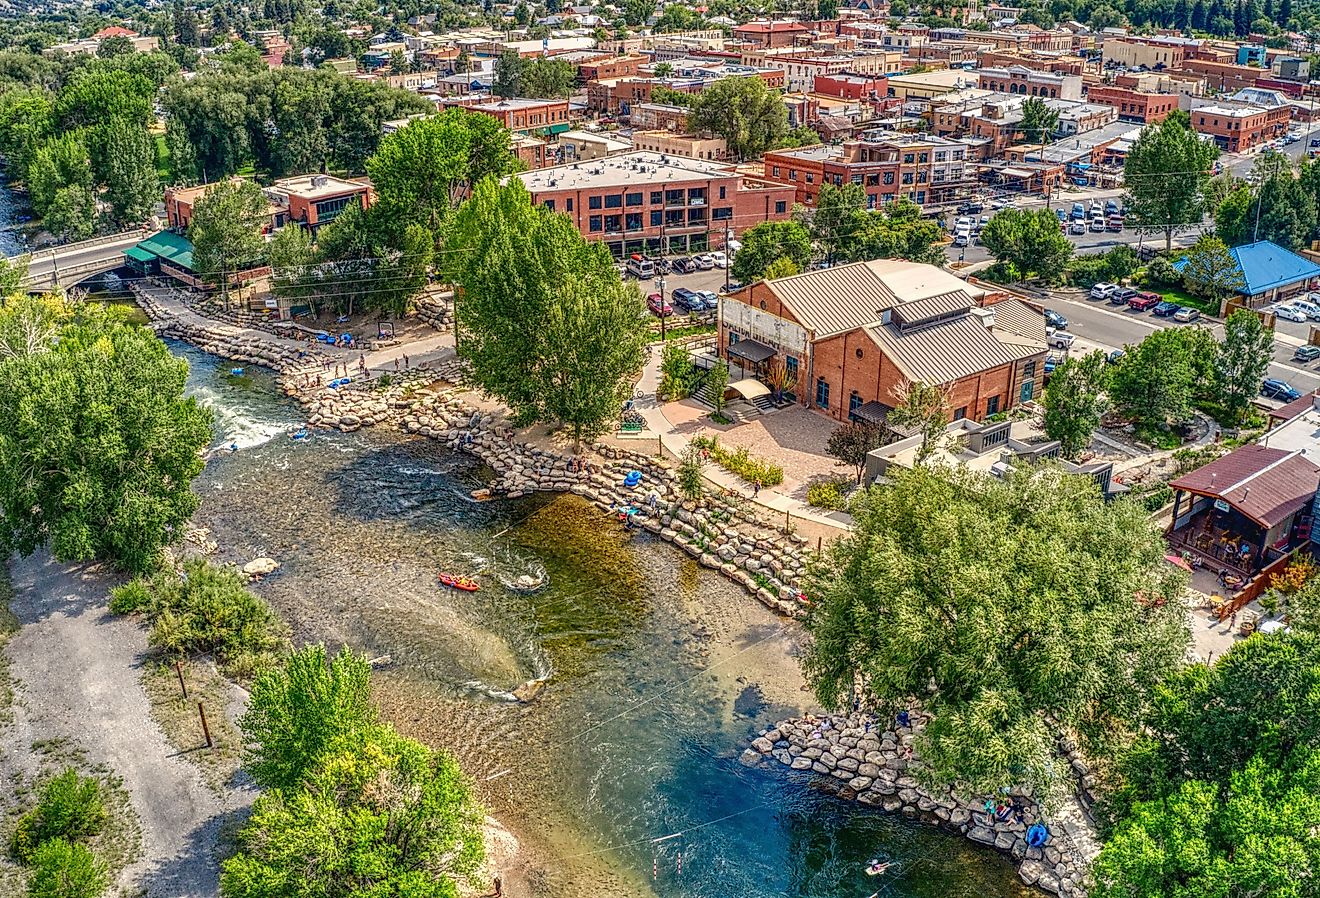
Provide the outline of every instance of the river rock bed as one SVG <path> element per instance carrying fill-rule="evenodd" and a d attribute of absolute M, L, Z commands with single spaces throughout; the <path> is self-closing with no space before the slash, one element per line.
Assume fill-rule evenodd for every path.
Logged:
<path fill-rule="evenodd" d="M 770 760 L 796 771 L 810 771 L 822 777 L 825 786 L 842 798 L 915 818 L 960 832 L 971 840 L 1009 854 L 1019 865 L 1019 875 L 1024 883 L 1067 898 L 1084 898 L 1091 859 L 1062 826 L 1053 824 L 1028 792 L 1012 789 L 1004 796 L 990 796 L 991 800 L 1016 799 L 1022 810 L 1022 819 L 999 820 L 985 809 L 987 796 L 965 796 L 952 787 L 931 790 L 912 775 L 921 765 L 921 759 L 913 754 L 913 743 L 929 718 L 916 710 L 910 713 L 910 726 L 893 726 L 887 730 L 870 714 L 784 720 L 758 734 L 740 756 L 741 763 L 753 767 Z M 1029 847 L 1025 831 L 1040 819 L 1050 827 L 1049 839 L 1043 848 Z"/>

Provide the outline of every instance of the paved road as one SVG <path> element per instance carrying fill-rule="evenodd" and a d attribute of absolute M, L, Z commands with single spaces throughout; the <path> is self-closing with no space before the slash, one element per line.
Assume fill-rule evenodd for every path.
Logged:
<path fill-rule="evenodd" d="M 1073 297 L 1055 293 L 1045 304 L 1069 319 L 1069 332 L 1076 334 L 1079 348 L 1098 348 L 1108 351 L 1138 342 L 1157 328 L 1198 326 L 1177 323 L 1170 318 L 1157 318 L 1150 314 L 1113 306 L 1105 302 Z M 1320 363 L 1302 364 L 1291 359 L 1294 349 L 1304 340 L 1285 332 L 1276 335 L 1275 356 L 1269 375 L 1285 381 L 1304 392 L 1320 387 Z M 1222 324 L 1212 319 L 1204 319 L 1199 325 L 1209 327 L 1216 337 L 1222 337 Z"/>
<path fill-rule="evenodd" d="M 49 282 L 55 272 L 79 272 L 84 268 L 110 262 L 122 264 L 124 250 L 143 239 L 144 231 L 134 230 L 110 240 L 90 246 L 76 246 L 69 248 L 56 247 L 54 255 L 44 251 L 35 252 L 29 264 L 29 278 L 36 282 Z M 76 278 L 86 277 L 86 273 L 72 275 Z"/>

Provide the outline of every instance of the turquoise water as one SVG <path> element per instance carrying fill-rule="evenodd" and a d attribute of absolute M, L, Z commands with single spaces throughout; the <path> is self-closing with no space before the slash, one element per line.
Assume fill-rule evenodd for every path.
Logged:
<path fill-rule="evenodd" d="M 204 500 L 196 521 L 211 529 L 228 561 L 271 555 L 283 566 L 260 586 L 302 639 L 348 644 L 381 660 L 377 693 L 384 712 L 401 730 L 453 751 L 474 778 L 489 809 L 523 841 L 524 867 L 506 880 L 505 894 L 547 896 L 800 896 L 1006 896 L 1024 893 L 1006 860 L 947 833 L 837 800 L 794 773 L 741 767 L 735 759 L 749 733 L 810 706 L 792 657 L 801 632 L 662 542 L 623 533 L 611 519 L 573 497 L 535 497 L 514 502 L 472 503 L 467 494 L 487 477 L 471 460 L 393 433 L 319 434 L 303 444 L 285 434 L 300 418 L 259 368 L 231 378 L 228 364 L 175 344 L 193 363 L 190 390 L 217 411 L 217 446 L 240 443 L 240 452 L 216 456 L 196 485 Z M 477 575 L 484 588 L 472 594 L 442 590 L 434 578 L 441 569 Z M 509 690 L 537 677 L 549 677 L 544 694 L 529 706 L 510 702 Z M 522 573 L 546 574 L 549 586 L 532 596 L 501 586 Z M 863 865 L 877 854 L 897 862 L 882 882 L 864 875 Z"/>

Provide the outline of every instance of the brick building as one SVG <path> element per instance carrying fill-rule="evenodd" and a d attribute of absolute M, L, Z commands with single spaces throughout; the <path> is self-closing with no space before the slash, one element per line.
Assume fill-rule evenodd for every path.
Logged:
<path fill-rule="evenodd" d="M 797 202 L 813 205 L 822 184 L 829 183 L 839 186 L 849 183 L 862 185 L 866 191 L 868 208 L 877 208 L 900 197 L 922 204 L 948 202 L 958 198 L 972 181 L 968 163 L 970 151 L 964 143 L 932 136 L 890 135 L 871 131 L 860 139 L 846 141 L 842 146 L 821 145 L 768 152 L 764 155 L 764 177 L 777 183 L 794 187 Z"/>
<path fill-rule="evenodd" d="M 745 377 L 762 377 L 771 361 L 778 357 L 798 381 L 790 398 L 840 421 L 858 418 L 881 422 L 898 403 L 903 386 L 918 381 L 946 388 L 953 419 L 981 420 L 1035 397 L 1040 391 L 1046 347 L 1043 315 L 1016 299 L 984 290 L 932 265 L 888 259 L 854 263 L 771 281 L 758 282 L 727 297 L 721 307 L 718 350 Z"/>
<path fill-rule="evenodd" d="M 1093 103 L 1108 105 L 1117 109 L 1119 120 L 1146 123 L 1159 122 L 1166 118 L 1170 112 L 1178 108 L 1179 103 L 1177 94 L 1149 92 L 1111 85 L 1094 85 L 1088 89 L 1088 100 Z"/>
<path fill-rule="evenodd" d="M 1063 99 L 1077 101 L 1082 99 L 1082 79 L 1080 75 L 1069 75 L 1040 71 L 1016 65 L 1005 68 L 981 68 L 978 73 L 978 86 L 983 89 L 1026 96 Z"/>
<path fill-rule="evenodd" d="M 646 103 L 638 103 L 631 108 L 630 122 L 635 129 L 646 130 L 665 130 L 680 131 L 685 130 L 689 112 L 687 107 L 666 104 Z"/>
<path fill-rule="evenodd" d="M 532 195 L 533 201 L 570 216 L 585 238 L 604 241 L 616 257 L 638 252 L 655 253 L 697 252 L 725 245 L 726 232 L 731 238 L 759 222 L 788 219 L 794 200 L 794 189 L 741 174 L 729 166 L 702 160 L 676 158 L 648 152 L 633 152 L 591 161 L 557 166 L 518 174 Z"/>
<path fill-rule="evenodd" d="M 1191 50 L 1195 49 L 1197 42 L 1179 38 L 1151 37 L 1112 37 L 1106 39 L 1103 46 L 1103 58 L 1107 65 L 1111 63 L 1128 68 L 1142 68 L 1156 70 L 1177 68 L 1181 66 Z"/>
<path fill-rule="evenodd" d="M 1199 133 L 1212 136 L 1218 146 L 1222 149 L 1233 153 L 1242 152 L 1274 139 L 1286 133 L 1291 119 L 1291 106 L 1282 106 L 1269 108 L 1223 101 L 1193 108 L 1190 112 L 1193 129 Z"/>
<path fill-rule="evenodd" d="M 291 223 L 296 224 L 315 232 L 338 216 L 350 203 L 359 203 L 368 208 L 376 199 L 369 182 L 341 178 L 323 174 L 308 174 L 279 179 L 263 190 L 268 202 L 270 221 L 262 230 L 269 233 Z M 181 233 L 186 232 L 191 220 L 195 205 L 215 184 L 186 187 L 170 187 L 165 190 L 164 197 L 168 227 Z"/>
<path fill-rule="evenodd" d="M 493 117 L 514 134 L 554 134 L 569 130 L 572 126 L 568 99 L 538 99 L 512 98 L 508 99 L 495 99 L 466 106 L 471 111 Z"/>
<path fill-rule="evenodd" d="M 636 150 L 686 158 L 713 160 L 724 160 L 728 158 L 727 142 L 723 138 L 694 134 L 685 134 L 664 130 L 652 130 L 648 131 L 634 131 L 632 135 L 633 145 Z"/>
<path fill-rule="evenodd" d="M 887 79 L 882 76 L 843 73 L 816 75 L 812 89 L 814 93 L 842 99 L 860 100 L 885 98 L 888 92 Z"/>
<path fill-rule="evenodd" d="M 789 47 L 807 39 L 810 35 L 810 29 L 800 21 L 751 21 L 737 26 L 732 29 L 734 39 L 765 48 Z"/>
<path fill-rule="evenodd" d="M 641 66 L 649 62 L 648 57 L 634 54 L 624 56 L 604 55 L 595 59 L 580 63 L 578 67 L 578 78 L 580 82 L 585 83 L 592 81 L 638 75 Z"/>
<path fill-rule="evenodd" d="M 1267 73 L 1258 67 L 1239 65 L 1233 62 L 1223 62 L 1199 59 L 1186 59 L 1176 68 L 1179 72 L 1195 75 L 1204 79 L 1208 87 L 1221 93 L 1231 92 L 1247 87 L 1255 86 L 1256 81 Z"/>

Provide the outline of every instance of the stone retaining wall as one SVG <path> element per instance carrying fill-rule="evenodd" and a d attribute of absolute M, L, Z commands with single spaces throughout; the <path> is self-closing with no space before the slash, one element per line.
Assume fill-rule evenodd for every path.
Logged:
<path fill-rule="evenodd" d="M 993 800 L 1016 799 L 1022 810 L 1022 818 L 1000 821 L 985 809 L 986 795 L 962 795 L 953 786 L 934 790 L 920 784 L 913 774 L 922 764 L 913 754 L 912 745 L 928 719 L 919 712 L 910 712 L 911 726 L 884 728 L 869 714 L 785 720 L 759 734 L 742 754 L 740 762 L 752 767 L 771 759 L 790 769 L 818 773 L 839 797 L 905 815 L 960 832 L 973 841 L 1003 851 L 1019 863 L 1019 876 L 1026 883 L 1067 898 L 1084 898 L 1090 860 L 1086 846 L 1077 845 L 1063 826 L 1043 814 L 1034 799 L 1024 791 L 1014 789 L 1005 795 L 990 796 Z M 1050 827 L 1050 838 L 1042 849 L 1027 846 L 1027 827 L 1041 819 Z"/>

